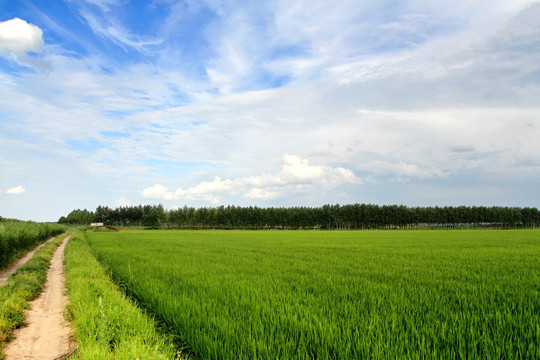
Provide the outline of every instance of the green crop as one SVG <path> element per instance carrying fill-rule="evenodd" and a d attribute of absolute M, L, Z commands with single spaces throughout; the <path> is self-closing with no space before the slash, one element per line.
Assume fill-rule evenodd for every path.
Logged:
<path fill-rule="evenodd" d="M 69 303 L 67 307 L 67 315 L 73 326 L 74 334 L 78 349 L 70 359 L 115 359 L 119 360 L 148 359 L 156 360 L 161 359 L 181 359 L 180 355 L 174 350 L 169 339 L 156 331 L 155 322 L 147 316 L 138 308 L 115 286 L 96 260 L 84 239 L 83 235 L 78 231 L 72 236 L 65 249 L 66 283 L 68 291 Z"/>
<path fill-rule="evenodd" d="M 5 221 L 0 221 L 0 269 L 5 268 L 13 260 L 27 251 L 49 238 L 60 234 L 66 230 L 66 226 L 57 224 L 27 222 Z"/>
<path fill-rule="evenodd" d="M 540 232 L 536 230 L 465 230 L 461 231 L 361 231 L 357 232 L 281 231 L 173 231 L 102 233 L 87 233 L 86 237 L 101 262 L 109 268 L 115 280 L 143 306 L 159 317 L 176 336 L 179 347 L 196 359 L 344 359 L 431 358 L 534 359 L 540 356 Z"/>

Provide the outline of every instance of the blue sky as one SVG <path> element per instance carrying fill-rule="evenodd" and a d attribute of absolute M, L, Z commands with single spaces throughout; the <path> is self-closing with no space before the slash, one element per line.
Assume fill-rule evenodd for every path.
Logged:
<path fill-rule="evenodd" d="M 453 2 L 425 0 L 379 1 L 171 1 L 88 0 L 22 1 L 0 0 L 0 216 L 52 222 L 76 208 L 94 209 L 99 205 L 115 206 L 163 203 L 165 207 L 234 205 L 281 206 L 320 206 L 327 203 L 403 204 L 408 206 L 465 205 L 540 206 L 540 24 L 540 2 L 521 0 L 474 0 Z"/>

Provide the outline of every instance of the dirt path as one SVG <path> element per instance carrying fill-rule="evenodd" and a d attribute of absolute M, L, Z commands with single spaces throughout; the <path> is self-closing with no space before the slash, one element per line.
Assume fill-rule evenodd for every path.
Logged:
<path fill-rule="evenodd" d="M 55 239 L 55 237 L 53 237 L 40 245 L 39 245 L 29 252 L 24 256 L 11 264 L 6 268 L 0 271 L 0 285 L 5 284 L 10 276 L 20 267 L 30 260 L 35 253 L 43 246 L 47 243 Z"/>
<path fill-rule="evenodd" d="M 32 359 L 58 359 L 71 352 L 73 345 L 69 340 L 70 330 L 67 322 L 62 315 L 68 299 L 65 294 L 65 275 L 63 269 L 64 247 L 70 237 L 68 236 L 59 247 L 51 260 L 51 266 L 47 274 L 47 281 L 44 289 L 40 296 L 30 303 L 30 309 L 26 315 L 27 326 L 15 331 L 13 340 L 9 342 L 4 350 L 7 360 Z"/>

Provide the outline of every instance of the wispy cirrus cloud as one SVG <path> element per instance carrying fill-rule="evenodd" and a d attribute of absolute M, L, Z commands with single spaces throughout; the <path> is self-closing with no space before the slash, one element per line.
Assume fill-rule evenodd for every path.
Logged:
<path fill-rule="evenodd" d="M 148 36 L 142 36 L 131 33 L 130 31 L 123 27 L 123 25 L 110 16 L 97 16 L 92 12 L 85 10 L 80 12 L 95 34 L 100 36 L 113 42 L 125 50 L 129 49 L 133 49 L 139 52 L 145 53 L 147 55 L 151 54 L 151 48 L 162 43 L 163 39 L 156 38 Z"/>

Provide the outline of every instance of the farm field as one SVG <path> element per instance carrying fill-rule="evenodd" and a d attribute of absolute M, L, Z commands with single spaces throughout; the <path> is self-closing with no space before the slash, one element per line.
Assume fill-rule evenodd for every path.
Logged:
<path fill-rule="evenodd" d="M 109 268 L 115 280 L 144 307 L 168 325 L 183 352 L 195 359 L 260 359 L 447 358 L 540 358 L 540 230 L 430 230 L 423 231 L 138 231 L 85 233 L 86 239 L 100 261 Z"/>
<path fill-rule="evenodd" d="M 66 230 L 66 226 L 57 224 L 27 222 L 5 221 L 0 221 L 0 270 L 9 265 L 9 263 L 32 248 L 43 242 L 49 238 L 60 234 Z"/>

